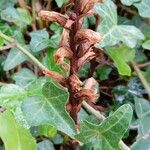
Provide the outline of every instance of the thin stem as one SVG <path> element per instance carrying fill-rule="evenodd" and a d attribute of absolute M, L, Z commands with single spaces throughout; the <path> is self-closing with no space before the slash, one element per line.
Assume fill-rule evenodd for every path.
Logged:
<path fill-rule="evenodd" d="M 8 83 L 1 82 L 0 81 L 0 86 L 8 85 L 6 84 Z"/>
<path fill-rule="evenodd" d="M 37 0 L 32 0 L 32 13 L 33 21 L 35 24 L 36 16 L 36 3 L 35 5 L 36 1 Z"/>
<path fill-rule="evenodd" d="M 84 100 L 82 104 L 83 106 L 88 112 L 92 114 L 101 121 L 104 121 L 106 119 L 105 116 L 103 116 L 100 112 L 96 110 L 87 103 L 86 103 Z M 122 150 L 130 150 L 130 148 L 121 140 L 120 139 L 119 146 L 121 149 Z"/>
<path fill-rule="evenodd" d="M 31 59 L 37 66 L 43 70 L 48 71 L 49 71 L 48 68 L 47 68 L 40 62 L 39 61 L 38 59 L 37 59 L 29 52 L 18 43 L 17 42 L 16 47 L 19 49 Z"/>
<path fill-rule="evenodd" d="M 95 115 L 96 117 L 97 118 L 101 121 L 105 120 L 105 118 L 100 112 L 96 110 L 87 103 L 86 103 L 84 100 L 82 104 L 85 109 L 90 113 Z"/>
<path fill-rule="evenodd" d="M 145 67 L 150 66 L 150 62 L 148 62 L 141 64 L 137 64 L 138 67 L 141 68 Z"/>
<path fill-rule="evenodd" d="M 144 77 L 141 71 L 138 66 L 135 62 L 132 62 L 132 65 L 135 71 L 142 83 L 147 92 L 149 99 L 150 101 L 150 87 L 148 83 Z"/>

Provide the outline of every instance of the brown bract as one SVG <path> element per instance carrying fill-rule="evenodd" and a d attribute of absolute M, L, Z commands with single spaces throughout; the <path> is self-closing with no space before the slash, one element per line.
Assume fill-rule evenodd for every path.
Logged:
<path fill-rule="evenodd" d="M 87 42 L 86 43 L 88 42 L 90 45 L 95 44 L 101 40 L 101 38 L 100 34 L 90 29 L 81 29 L 79 30 L 78 30 L 74 38 L 74 41 L 77 43 Z"/>
<path fill-rule="evenodd" d="M 64 76 L 56 72 L 52 71 L 43 71 L 43 75 L 44 73 L 46 77 L 49 77 L 55 80 L 63 86 L 66 87 L 66 80 Z"/>
<path fill-rule="evenodd" d="M 41 10 L 38 14 L 38 16 L 42 18 L 42 19 L 47 21 L 56 22 L 63 26 L 65 26 L 67 22 L 68 18 L 68 17 L 59 13 L 53 11 L 49 11 Z"/>
<path fill-rule="evenodd" d="M 88 102 L 93 102 L 94 104 L 96 100 L 99 96 L 99 85 L 97 81 L 92 77 L 90 78 L 88 78 L 85 82 L 84 80 L 83 86 L 80 90 L 80 91 L 77 92 L 74 96 L 75 98 L 84 100 Z"/>
<path fill-rule="evenodd" d="M 95 51 L 94 53 L 92 48 L 90 48 L 83 56 L 79 58 L 77 64 L 76 64 L 78 68 L 77 67 L 77 71 L 79 71 L 85 63 L 90 61 L 91 60 L 96 57 Z"/>
<path fill-rule="evenodd" d="M 62 66 L 65 70 L 69 71 L 70 69 L 70 65 L 66 63 L 65 63 L 64 59 L 66 58 L 70 59 L 71 57 L 72 59 L 73 53 L 70 49 L 71 48 L 67 47 L 63 46 L 65 47 L 61 47 L 56 51 L 55 55 L 55 59 L 56 63 Z"/>
<path fill-rule="evenodd" d="M 68 82 L 69 80 L 69 83 L 70 87 L 73 92 L 74 93 L 75 93 L 81 90 L 82 83 L 78 77 L 76 77 L 78 76 L 74 74 L 70 76 Z"/>
<path fill-rule="evenodd" d="M 82 0 L 81 2 L 81 6 L 80 10 L 81 14 L 84 14 L 90 11 L 94 6 L 94 4 L 100 2 L 98 3 L 102 3 L 105 1 L 103 0 Z"/>
<path fill-rule="evenodd" d="M 64 47 L 62 46 L 69 47 L 70 47 L 69 43 L 70 45 L 69 38 L 70 38 L 69 35 L 69 31 L 67 29 L 63 29 L 62 35 L 61 36 L 61 40 L 59 44 L 59 47 Z"/>
<path fill-rule="evenodd" d="M 75 67 L 74 65 L 74 70 L 78 71 L 79 70 L 80 70 L 83 65 L 87 62 L 91 60 L 97 56 L 97 55 L 93 49 L 93 47 L 96 43 L 100 42 L 101 38 L 100 34 L 90 29 L 82 29 L 78 30 L 74 38 L 74 42 L 75 42 L 78 48 L 77 49 L 77 55 L 78 59 L 76 65 Z"/>

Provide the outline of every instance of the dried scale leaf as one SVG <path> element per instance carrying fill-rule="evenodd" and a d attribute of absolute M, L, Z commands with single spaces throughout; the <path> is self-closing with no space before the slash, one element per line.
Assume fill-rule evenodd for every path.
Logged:
<path fill-rule="evenodd" d="M 76 34 L 74 38 L 74 40 L 78 45 L 78 53 L 77 55 L 79 58 L 82 57 L 79 61 L 79 64 L 83 64 L 80 62 L 83 62 L 83 60 L 91 60 L 93 58 L 94 53 L 92 51 L 91 46 L 92 46 L 97 43 L 101 40 L 101 38 L 100 34 L 92 30 L 88 29 L 80 29 Z M 87 59 L 89 55 L 89 57 L 91 58 Z M 92 57 L 90 57 L 90 53 L 91 55 Z"/>
<path fill-rule="evenodd" d="M 84 81 L 84 84 L 83 89 L 89 89 L 91 90 L 96 94 L 100 93 L 99 92 L 99 83 L 92 77 L 90 78 L 88 78 L 88 79 Z"/>
<path fill-rule="evenodd" d="M 81 14 L 84 14 L 89 12 L 94 6 L 94 4 L 100 2 L 98 3 L 102 3 L 105 1 L 103 0 L 82 0 L 80 6 L 81 6 L 80 10 Z"/>
<path fill-rule="evenodd" d="M 55 80 L 63 86 L 67 87 L 66 86 L 66 80 L 64 76 L 56 72 L 52 71 L 43 71 L 43 72 L 47 78 L 48 77 L 49 77 Z"/>
<path fill-rule="evenodd" d="M 83 65 L 87 62 L 88 62 L 97 56 L 95 52 L 94 52 L 92 48 L 90 48 L 83 56 L 78 59 L 77 64 L 77 71 L 79 71 Z"/>
<path fill-rule="evenodd" d="M 70 59 L 71 57 L 72 59 L 73 53 L 70 49 L 69 47 L 60 47 L 57 51 L 55 55 L 55 59 L 56 63 L 62 66 L 65 70 L 69 71 L 70 69 L 70 65 L 64 62 L 65 57 L 66 58 Z"/>
<path fill-rule="evenodd" d="M 82 87 L 82 83 L 83 84 L 80 80 L 77 75 L 73 74 L 68 78 L 69 88 L 71 91 L 73 95 L 74 95 L 80 91 Z M 68 112 L 75 114 L 77 114 L 81 107 L 82 101 L 83 100 L 79 100 L 77 96 L 75 101 L 74 97 L 75 98 L 74 96 L 73 100 L 71 97 L 71 101 L 68 101 L 66 108 Z"/>
<path fill-rule="evenodd" d="M 69 43 L 69 34 L 68 30 L 64 29 L 62 34 L 61 39 L 58 50 L 56 52 L 54 58 L 55 56 L 55 59 L 56 63 L 62 66 L 65 70 L 69 71 L 70 69 L 70 65 L 66 63 L 65 63 L 64 59 L 66 58 L 71 59 L 73 55 L 73 53 L 70 48 Z"/>
<path fill-rule="evenodd" d="M 59 46 L 60 47 L 66 46 L 64 47 L 70 47 L 69 42 L 69 31 L 65 29 L 64 28 L 61 36 L 61 40 Z"/>
<path fill-rule="evenodd" d="M 60 24 L 63 26 L 65 26 L 67 22 L 68 18 L 68 17 L 59 13 L 53 11 L 49 11 L 41 10 L 38 14 L 38 16 L 45 20 L 59 23 Z"/>
<path fill-rule="evenodd" d="M 101 39 L 102 39 L 99 33 L 96 32 L 90 29 L 81 29 L 79 30 L 78 30 L 74 38 L 74 41 L 77 43 L 87 42 L 91 45 L 96 44 L 98 41 L 99 43 Z"/>
<path fill-rule="evenodd" d="M 79 97 L 83 100 L 88 101 L 86 102 L 91 102 L 95 103 L 96 100 L 99 96 L 99 85 L 97 81 L 96 81 L 93 77 L 89 78 L 86 80 L 85 80 L 83 84 L 84 84 L 82 89 L 76 94 L 74 95 L 79 98 Z"/>
<path fill-rule="evenodd" d="M 69 77 L 69 81 L 70 87 L 73 92 L 77 92 L 81 90 L 81 87 L 83 83 L 82 83 L 78 77 L 74 74 Z"/>

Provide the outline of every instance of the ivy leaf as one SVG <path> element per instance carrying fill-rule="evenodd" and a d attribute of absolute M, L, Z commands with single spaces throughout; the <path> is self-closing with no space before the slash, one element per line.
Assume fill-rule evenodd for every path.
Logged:
<path fill-rule="evenodd" d="M 8 55 L 4 64 L 4 70 L 7 71 L 11 70 L 12 69 L 26 60 L 27 60 L 27 56 L 24 55 L 21 51 L 14 47 L 14 48 L 11 49 Z"/>
<path fill-rule="evenodd" d="M 150 50 L 150 40 L 148 40 L 142 44 L 142 47 L 145 49 Z"/>
<path fill-rule="evenodd" d="M 111 71 L 112 71 L 112 68 L 111 68 L 107 66 L 103 66 L 96 69 L 96 71 L 97 75 L 100 80 L 107 80 Z"/>
<path fill-rule="evenodd" d="M 28 128 L 29 128 L 29 124 L 27 122 L 21 109 L 21 106 L 24 99 L 29 96 L 42 96 L 42 88 L 44 84 L 45 82 L 46 84 L 46 79 L 42 77 L 40 77 L 40 78 L 36 80 L 32 83 L 28 85 L 24 90 L 23 87 L 21 87 L 15 84 L 7 84 L 1 87 L 0 92 L 0 106 L 10 109 L 13 113 L 18 123 L 22 125 L 23 127 Z"/>
<path fill-rule="evenodd" d="M 29 58 L 17 48 L 15 47 L 13 47 L 10 51 L 8 55 L 7 56 L 6 60 L 4 64 L 4 70 L 7 71 L 12 69 L 23 62 Z M 18 41 L 16 42 L 19 42 L 22 46 L 26 47 L 25 45 L 25 41 L 23 35 L 20 31 L 15 31 L 13 37 L 14 38 Z"/>
<path fill-rule="evenodd" d="M 109 56 L 112 58 L 117 68 L 120 75 L 125 75 L 130 76 L 131 74 L 131 70 L 130 66 L 126 63 L 133 60 L 135 56 L 135 50 L 126 46 L 123 45 L 123 46 L 116 48 L 113 47 L 108 49 L 107 51 Z"/>
<path fill-rule="evenodd" d="M 134 4 L 135 8 L 136 6 L 139 12 L 140 16 L 148 18 L 150 18 L 150 1 L 148 0 L 141 0 L 141 2 L 137 3 Z"/>
<path fill-rule="evenodd" d="M 141 1 L 139 0 L 121 0 L 122 4 L 129 6 L 131 6 L 133 3 Z"/>
<path fill-rule="evenodd" d="M 132 107 L 128 104 L 126 104 L 122 106 L 105 120 L 101 124 L 97 125 L 93 124 L 89 122 L 85 121 L 81 123 L 81 127 L 80 132 L 76 137 L 78 140 L 84 143 L 86 143 L 90 142 L 94 140 L 94 145 L 95 150 L 100 150 L 98 149 L 105 150 L 119 150 L 119 148 L 118 144 L 121 139 L 126 131 L 131 121 L 132 117 L 132 112 L 133 114 Z"/>
<path fill-rule="evenodd" d="M 13 26 L 9 26 L 7 23 L 1 22 L 0 23 L 0 31 L 9 36 L 12 36 L 14 34 L 14 30 L 17 29 Z M 5 40 L 4 39 L 4 41 L 5 41 Z"/>
<path fill-rule="evenodd" d="M 59 8 L 62 7 L 63 4 L 69 1 L 67 0 L 55 0 Z"/>
<path fill-rule="evenodd" d="M 122 42 L 126 44 L 128 46 L 132 48 L 135 47 L 136 44 L 138 40 L 140 40 L 144 39 L 144 36 L 140 30 L 134 26 L 126 25 L 118 25 L 117 12 L 115 4 L 112 2 L 114 1 L 106 0 L 104 3 L 95 5 L 94 10 L 100 15 L 101 19 L 101 21 L 98 27 L 97 31 L 101 34 L 103 38 L 99 45 L 100 46 L 102 47 L 115 45 L 120 42 Z"/>
<path fill-rule="evenodd" d="M 53 143 L 48 140 L 44 140 L 44 141 L 38 143 L 38 149 L 36 150 L 55 150 L 54 145 L 53 147 Z"/>
<path fill-rule="evenodd" d="M 11 7 L 7 7 L 6 9 L 1 12 L 1 19 L 7 21 L 7 22 L 11 22 L 20 27 L 21 28 L 25 28 L 26 26 L 31 24 L 32 20 L 32 18 L 27 11 L 27 10 L 20 8 L 14 9 L 16 8 Z"/>
<path fill-rule="evenodd" d="M 0 136 L 2 139 L 4 143 L 5 147 L 6 150 L 25 150 L 29 149 L 32 150 L 36 150 L 36 143 L 32 136 L 31 135 L 28 130 L 18 125 L 15 120 L 13 116 L 10 112 L 10 111 L 7 110 L 2 113 L 0 113 Z"/>
<path fill-rule="evenodd" d="M 12 107 L 16 105 L 16 102 L 17 104 L 19 100 L 23 100 L 21 99 L 26 96 L 26 91 L 20 87 L 14 84 L 10 84 L 6 85 L 2 87 L 1 86 L 0 93 L 0 105 L 4 107 Z"/>
<path fill-rule="evenodd" d="M 18 0 L 0 0 L 0 11 L 8 7 L 13 7 L 17 1 Z"/>
<path fill-rule="evenodd" d="M 69 96 L 67 91 L 61 87 L 57 85 L 52 82 L 48 82 L 44 85 L 43 89 L 43 93 L 44 97 L 36 97 L 38 96 L 30 97 L 26 98 L 23 104 L 22 109 L 25 115 L 28 122 L 31 126 L 37 126 L 43 124 L 48 124 L 48 123 L 58 129 L 58 130 L 63 132 L 67 134 L 72 137 L 74 136 L 76 132 L 75 129 L 75 125 L 73 121 L 67 112 L 66 113 L 65 107 L 68 97 Z"/>
<path fill-rule="evenodd" d="M 23 100 L 27 95 L 27 92 L 25 90 L 18 86 L 14 84 L 10 84 L 3 86 L 0 90 L 0 106 L 2 106 L 2 107 L 10 109 L 13 113 L 17 122 L 22 126 L 26 128 L 30 127 L 29 126 L 27 123 L 21 110 L 21 104 Z"/>
<path fill-rule="evenodd" d="M 145 150 L 146 150 L 150 149 L 150 144 L 149 140 L 150 142 L 150 137 L 149 136 L 145 136 L 145 138 L 143 135 L 143 137 L 139 139 L 135 142 L 132 144 L 130 148 L 132 149 L 130 150 L 142 150 L 140 149 Z"/>
<path fill-rule="evenodd" d="M 136 124 L 137 123 L 139 127 L 138 131 L 140 135 L 141 134 L 143 135 L 147 133 L 148 132 L 150 132 L 150 121 L 149 123 L 150 117 L 150 102 L 148 100 L 141 98 L 134 97 L 136 98 L 134 98 L 135 102 L 135 110 L 138 117 L 138 120 L 136 120 Z"/>
<path fill-rule="evenodd" d="M 55 137 L 57 133 L 57 129 L 50 125 L 44 124 L 46 125 L 42 125 L 38 127 L 39 131 L 39 134 L 42 135 L 43 135 L 52 139 L 53 138 Z"/>
<path fill-rule="evenodd" d="M 30 48 L 33 52 L 37 52 L 41 51 L 46 48 L 50 46 L 51 47 L 55 46 L 54 45 L 49 38 L 49 36 L 48 32 L 44 29 L 40 30 L 34 31 L 30 33 L 31 39 L 30 44 Z"/>
<path fill-rule="evenodd" d="M 15 80 L 16 84 L 24 88 L 30 85 L 31 84 L 37 79 L 34 73 L 30 70 L 26 68 L 21 69 L 19 72 L 18 72 L 14 74 L 13 73 L 12 79 Z"/>

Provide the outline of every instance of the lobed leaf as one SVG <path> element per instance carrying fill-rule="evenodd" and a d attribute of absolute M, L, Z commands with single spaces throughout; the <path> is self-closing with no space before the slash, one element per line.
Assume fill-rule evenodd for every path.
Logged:
<path fill-rule="evenodd" d="M 99 45 L 100 46 L 102 47 L 115 45 L 119 43 L 120 42 L 122 42 L 128 46 L 132 48 L 135 47 L 136 44 L 138 40 L 140 40 L 144 39 L 144 36 L 140 30 L 134 26 L 126 25 L 118 25 L 117 12 L 115 4 L 110 0 L 106 0 L 103 4 L 99 4 L 95 5 L 94 9 L 101 17 L 101 21 L 98 27 L 97 31 L 101 34 L 103 39 L 102 40 Z"/>
<path fill-rule="evenodd" d="M 27 10 L 20 8 L 14 9 L 16 8 L 10 7 L 5 8 L 7 9 L 2 10 L 1 15 L 1 19 L 6 21 L 9 22 L 14 23 L 16 26 L 20 26 L 18 27 L 23 28 L 27 27 L 27 25 L 30 25 L 32 21 L 32 18 L 27 11 Z"/>
<path fill-rule="evenodd" d="M 142 0 L 138 3 L 135 3 L 134 6 L 137 7 L 138 11 L 140 15 L 141 16 L 146 18 L 150 18 L 150 1 L 148 0 Z"/>
<path fill-rule="evenodd" d="M 34 82 L 37 78 L 34 73 L 30 70 L 26 68 L 21 69 L 19 72 L 18 72 L 14 74 L 13 73 L 12 79 L 15 80 L 16 84 L 24 88 L 28 86 Z"/>
<path fill-rule="evenodd" d="M 69 95 L 67 91 L 61 87 L 57 85 L 52 82 L 48 82 L 44 85 L 43 89 L 43 93 L 44 97 L 43 96 L 39 97 L 36 96 L 32 97 L 27 97 L 24 102 L 22 108 L 27 120 L 31 126 L 35 126 L 43 124 L 48 124 L 48 123 L 56 128 L 61 131 L 67 134 L 72 137 L 74 136 L 76 132 L 75 130 L 75 126 L 74 122 L 66 111 L 65 108 L 66 103 Z"/>
<path fill-rule="evenodd" d="M 123 136 L 127 129 L 131 121 L 133 112 L 131 106 L 128 104 L 126 104 L 122 106 L 111 115 L 105 120 L 100 124 L 98 125 L 93 124 L 89 122 L 85 121 L 81 123 L 81 127 L 80 132 L 76 137 L 78 140 L 84 143 L 87 143 L 92 141 L 95 143 L 94 146 L 95 149 L 100 150 L 98 149 L 105 150 L 119 150 L 119 148 L 118 144 L 120 140 Z"/>
<path fill-rule="evenodd" d="M 48 32 L 44 29 L 40 30 L 34 31 L 30 33 L 31 38 L 30 45 L 30 49 L 34 52 L 38 52 L 50 46 L 49 36 Z"/>
<path fill-rule="evenodd" d="M 4 70 L 7 71 L 11 70 L 12 69 L 23 62 L 28 59 L 26 55 L 19 50 L 18 48 L 14 47 L 13 47 L 8 54 L 4 64 Z M 13 38 L 19 43 L 23 46 L 26 47 L 25 42 L 23 35 L 20 31 L 14 31 Z"/>

